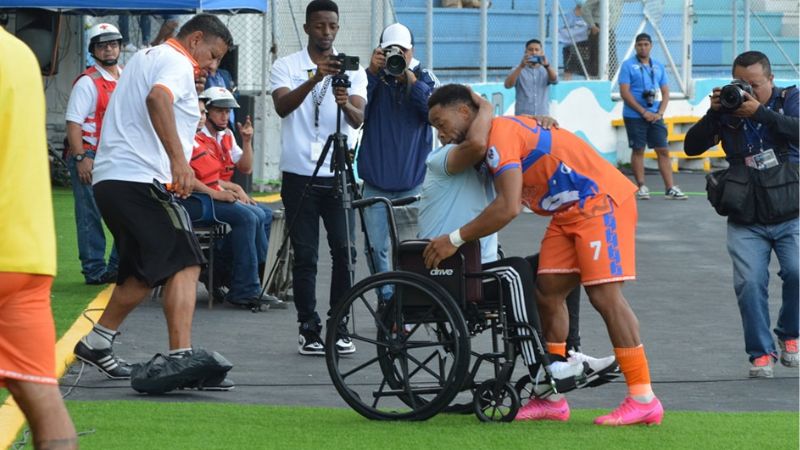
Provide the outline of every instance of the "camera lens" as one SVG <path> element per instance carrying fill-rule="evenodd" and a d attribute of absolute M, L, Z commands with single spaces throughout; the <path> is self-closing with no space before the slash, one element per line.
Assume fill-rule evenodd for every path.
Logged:
<path fill-rule="evenodd" d="M 390 47 L 385 51 L 386 59 L 385 71 L 391 75 L 396 76 L 402 75 L 406 68 L 406 61 L 402 49 L 395 47 Z"/>
<path fill-rule="evenodd" d="M 743 91 L 736 85 L 731 84 L 723 87 L 720 93 L 720 103 L 723 108 L 730 110 L 738 109 L 744 101 Z"/>

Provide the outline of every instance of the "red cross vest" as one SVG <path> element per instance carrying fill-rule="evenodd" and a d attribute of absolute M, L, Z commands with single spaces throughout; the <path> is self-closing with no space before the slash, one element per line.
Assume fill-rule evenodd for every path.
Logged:
<path fill-rule="evenodd" d="M 93 118 L 87 118 L 84 123 L 93 123 L 95 127 L 95 132 L 89 132 L 82 128 L 82 137 L 95 137 L 95 142 L 99 143 L 101 132 L 103 118 L 109 102 L 110 97 L 118 82 L 106 80 L 96 67 L 94 66 L 88 68 L 74 80 L 73 85 L 83 76 L 89 76 L 96 88 L 97 94 L 97 101 Z M 83 145 L 85 150 L 97 151 L 97 144 L 91 145 L 84 138 Z"/>
<path fill-rule="evenodd" d="M 215 138 L 207 135 L 201 131 L 195 135 L 195 143 L 190 163 L 197 179 L 204 184 L 213 189 L 218 190 L 222 190 L 219 185 L 220 175 L 222 171 L 222 162 L 219 156 L 219 146 Z"/>

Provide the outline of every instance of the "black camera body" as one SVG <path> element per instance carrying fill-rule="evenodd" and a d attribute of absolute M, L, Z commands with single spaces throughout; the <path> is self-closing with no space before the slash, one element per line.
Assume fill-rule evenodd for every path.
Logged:
<path fill-rule="evenodd" d="M 403 74 L 407 67 L 405 56 L 403 49 L 398 46 L 390 46 L 384 50 L 385 61 L 386 61 L 384 69 L 390 75 L 397 77 Z"/>
<path fill-rule="evenodd" d="M 730 112 L 737 109 L 746 101 L 745 92 L 753 96 L 753 91 L 752 86 L 744 80 L 736 79 L 729 84 L 722 87 L 720 93 L 720 103 L 722 110 Z"/>
<path fill-rule="evenodd" d="M 340 69 L 340 73 L 344 73 L 346 71 L 354 71 L 359 69 L 359 56 L 350 56 L 343 53 L 338 53 L 340 54 L 330 56 L 333 59 L 339 61 L 341 65 Z"/>
<path fill-rule="evenodd" d="M 649 90 L 643 91 L 642 96 L 646 103 L 647 107 L 652 107 L 654 104 L 656 96 L 656 92 L 653 88 Z"/>

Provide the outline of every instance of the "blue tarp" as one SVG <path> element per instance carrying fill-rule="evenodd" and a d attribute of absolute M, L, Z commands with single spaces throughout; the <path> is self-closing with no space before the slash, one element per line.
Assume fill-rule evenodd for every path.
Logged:
<path fill-rule="evenodd" d="M 268 0 L 120 0 L 116 1 L 104 0 L 0 0 L 0 9 L 27 9 L 32 8 L 56 10 L 72 14 L 95 14 L 99 12 L 108 11 L 118 12 L 122 10 L 134 13 L 146 11 L 180 13 L 193 13 L 199 10 L 219 12 L 267 12 Z"/>

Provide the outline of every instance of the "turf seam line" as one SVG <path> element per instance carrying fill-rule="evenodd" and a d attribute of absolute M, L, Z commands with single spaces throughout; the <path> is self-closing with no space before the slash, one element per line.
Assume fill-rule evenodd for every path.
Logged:
<path fill-rule="evenodd" d="M 56 343 L 56 378 L 61 378 L 75 359 L 73 351 L 75 345 L 81 337 L 89 332 L 92 327 L 91 321 L 84 317 L 83 312 L 76 319 L 71 326 Z M 5 402 L 0 408 L 0 449 L 7 448 L 13 444 L 20 430 L 25 424 L 24 416 L 13 398 L 9 395 Z M 111 284 L 101 292 L 88 304 L 87 309 L 94 309 L 94 319 L 95 323 L 107 305 L 115 285 Z"/>

